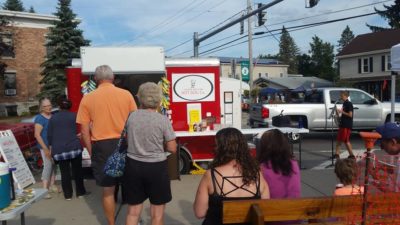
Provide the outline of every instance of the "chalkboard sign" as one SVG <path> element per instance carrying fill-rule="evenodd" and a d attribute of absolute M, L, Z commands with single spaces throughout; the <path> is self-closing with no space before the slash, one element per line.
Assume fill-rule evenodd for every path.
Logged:
<path fill-rule="evenodd" d="M 12 168 L 17 168 L 13 172 L 13 176 L 14 180 L 17 184 L 19 189 L 22 189 L 30 185 L 35 183 L 35 180 L 28 166 L 16 140 L 11 130 L 7 130 L 5 131 L 0 131 L 0 152 L 4 159 L 9 165 Z"/>

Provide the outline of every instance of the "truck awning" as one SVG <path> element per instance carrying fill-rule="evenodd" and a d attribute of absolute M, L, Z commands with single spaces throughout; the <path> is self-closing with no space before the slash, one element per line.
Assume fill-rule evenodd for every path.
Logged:
<path fill-rule="evenodd" d="M 164 50 L 162 47 L 154 46 L 147 46 L 145 47 L 81 47 L 81 63 L 82 73 L 87 75 L 94 74 L 96 67 L 102 65 L 109 65 L 115 74 L 127 74 L 131 75 L 138 74 L 165 74 L 165 61 Z"/>

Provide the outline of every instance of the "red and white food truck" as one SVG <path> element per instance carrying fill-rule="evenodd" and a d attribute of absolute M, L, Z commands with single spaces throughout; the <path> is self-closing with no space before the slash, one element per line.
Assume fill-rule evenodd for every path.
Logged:
<path fill-rule="evenodd" d="M 129 90 L 135 96 L 141 83 L 150 82 L 158 83 L 162 86 L 164 97 L 162 104 L 164 114 L 169 117 L 176 133 L 179 145 L 179 171 L 184 174 L 189 172 L 193 162 L 205 165 L 213 158 L 213 151 L 215 147 L 215 134 L 218 129 L 224 127 L 235 127 L 241 130 L 241 85 L 239 80 L 220 77 L 220 63 L 218 58 L 165 58 L 163 47 L 81 47 L 81 59 L 72 59 L 72 66 L 66 69 L 67 83 L 67 93 L 73 104 L 72 111 L 77 111 L 83 94 L 96 87 L 92 80 L 96 66 L 109 64 L 115 75 L 114 85 Z M 264 132 L 267 128 L 261 129 L 242 129 L 243 134 L 255 134 Z M 284 132 L 298 133 L 298 129 L 290 129 Z M 200 123 L 196 128 L 202 127 L 202 131 L 196 132 L 194 127 Z M 255 146 L 251 152 L 255 155 Z"/>

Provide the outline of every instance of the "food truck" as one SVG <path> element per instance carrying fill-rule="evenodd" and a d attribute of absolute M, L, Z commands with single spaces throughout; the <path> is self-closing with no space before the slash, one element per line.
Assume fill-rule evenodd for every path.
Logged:
<path fill-rule="evenodd" d="M 130 91 L 134 97 L 140 84 L 151 81 L 157 83 L 162 87 L 164 95 L 160 112 L 169 118 L 175 131 L 190 134 L 178 136 L 179 152 L 179 169 L 181 173 L 189 173 L 193 162 L 207 162 L 212 160 L 215 146 L 214 135 L 202 135 L 205 131 L 216 130 L 229 125 L 241 129 L 241 105 L 240 80 L 220 77 L 220 63 L 218 58 L 165 58 L 163 47 L 153 46 L 145 47 L 81 47 L 81 59 L 73 59 L 71 66 L 66 69 L 67 83 L 67 94 L 73 103 L 72 111 L 77 111 L 83 95 L 96 88 L 93 79 L 95 68 L 100 65 L 110 65 L 115 75 L 114 85 Z"/>

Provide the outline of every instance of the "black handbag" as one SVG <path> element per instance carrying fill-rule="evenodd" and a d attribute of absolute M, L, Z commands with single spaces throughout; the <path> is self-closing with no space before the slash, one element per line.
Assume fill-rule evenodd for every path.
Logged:
<path fill-rule="evenodd" d="M 114 152 L 110 155 L 105 164 L 104 169 L 104 173 L 107 175 L 115 178 L 123 176 L 123 174 L 125 169 L 125 165 L 127 153 L 127 146 L 128 148 L 126 136 L 127 130 L 127 121 L 122 132 L 116 148 Z"/>

